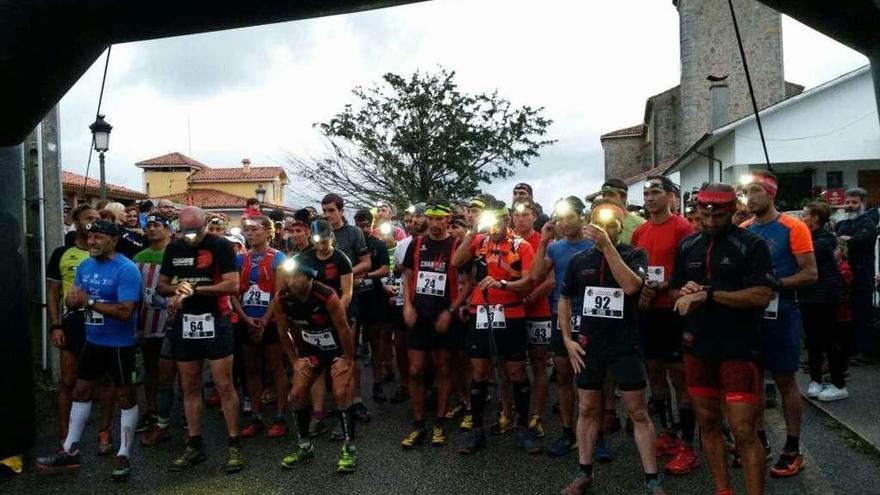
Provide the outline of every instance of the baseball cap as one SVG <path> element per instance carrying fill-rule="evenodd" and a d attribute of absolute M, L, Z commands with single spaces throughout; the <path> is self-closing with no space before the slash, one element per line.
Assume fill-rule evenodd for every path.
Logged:
<path fill-rule="evenodd" d="M 105 220 L 99 220 L 92 223 L 87 226 L 87 231 L 91 233 L 99 233 L 117 237 L 119 236 L 119 230 L 116 224 L 112 222 Z"/>

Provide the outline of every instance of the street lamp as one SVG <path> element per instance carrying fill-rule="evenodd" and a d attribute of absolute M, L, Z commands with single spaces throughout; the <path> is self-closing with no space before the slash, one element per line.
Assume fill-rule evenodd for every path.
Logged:
<path fill-rule="evenodd" d="M 255 196 L 258 200 L 260 202 L 261 208 L 265 200 L 265 196 L 267 191 L 263 188 L 262 184 L 259 184 L 255 190 Z"/>
<path fill-rule="evenodd" d="M 104 115 L 98 114 L 96 120 L 89 127 L 93 135 L 93 139 L 94 149 L 99 153 L 100 175 L 100 199 L 106 199 L 105 160 L 104 154 L 109 148 L 109 136 L 112 129 L 112 126 L 104 120 Z"/>

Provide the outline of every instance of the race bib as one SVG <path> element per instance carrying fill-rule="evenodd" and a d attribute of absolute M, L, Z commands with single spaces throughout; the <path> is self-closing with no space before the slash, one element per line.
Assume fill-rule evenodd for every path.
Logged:
<path fill-rule="evenodd" d="M 444 297 L 445 295 L 446 282 L 447 276 L 443 273 L 425 272 L 420 270 L 416 283 L 416 293 L 419 294 L 440 297 Z"/>
<path fill-rule="evenodd" d="M 491 309 L 492 329 L 502 329 L 506 328 L 506 322 L 503 305 L 492 305 Z M 475 329 L 489 329 L 489 314 L 485 305 L 480 305 L 477 307 L 476 322 Z"/>
<path fill-rule="evenodd" d="M 576 314 L 571 316 L 571 327 L 572 333 L 579 333 L 580 330 L 581 316 Z M 556 326 L 556 330 L 561 331 L 561 327 L 557 318 Z"/>
<path fill-rule="evenodd" d="M 243 306 L 249 306 L 268 307 L 271 297 L 271 292 L 261 290 L 258 285 L 255 284 L 250 286 L 246 292 L 241 296 Z"/>
<path fill-rule="evenodd" d="M 374 280 L 369 278 L 359 279 L 356 289 L 356 291 L 360 292 L 367 291 L 372 289 L 374 284 Z"/>
<path fill-rule="evenodd" d="M 391 288 L 396 291 L 396 295 L 391 298 L 392 301 L 395 306 L 403 306 L 404 302 L 403 297 L 400 290 L 400 283 L 399 279 L 395 277 L 390 276 L 383 279 L 383 284 Z"/>
<path fill-rule="evenodd" d="M 546 345 L 550 342 L 552 327 L 551 321 L 528 321 L 527 326 L 530 344 L 535 345 Z"/>
<path fill-rule="evenodd" d="M 303 341 L 322 350 L 336 350 L 337 348 L 336 342 L 330 330 L 324 330 L 326 331 L 310 332 L 302 331 L 301 333 Z"/>
<path fill-rule="evenodd" d="M 779 292 L 773 292 L 771 299 L 764 311 L 764 319 L 776 320 L 778 318 L 779 304 Z"/>
<path fill-rule="evenodd" d="M 100 313 L 93 309 L 85 309 L 85 324 L 95 326 L 100 325 L 104 325 L 104 316 Z"/>
<path fill-rule="evenodd" d="M 618 319 L 623 319 L 624 310 L 624 293 L 622 289 L 618 288 L 596 287 L 586 287 L 583 300 L 583 316 L 592 317 Z"/>
<path fill-rule="evenodd" d="M 143 296 L 144 302 L 147 308 L 154 309 L 161 309 L 163 306 L 160 295 L 156 292 L 155 288 L 151 288 L 145 287 Z"/>
<path fill-rule="evenodd" d="M 649 266 L 647 273 L 647 280 L 652 282 L 661 283 L 665 281 L 665 267 L 661 266 Z"/>
<path fill-rule="evenodd" d="M 183 314 L 182 319 L 182 337 L 185 339 L 210 339 L 215 337 L 215 320 L 213 315 L 207 313 L 202 315 Z"/>

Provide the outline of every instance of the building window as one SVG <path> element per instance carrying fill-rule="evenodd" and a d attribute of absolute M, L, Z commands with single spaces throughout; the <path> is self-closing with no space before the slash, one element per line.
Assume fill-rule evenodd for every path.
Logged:
<path fill-rule="evenodd" d="M 829 189 L 834 189 L 843 188 L 843 171 L 827 171 L 826 174 L 826 187 Z"/>

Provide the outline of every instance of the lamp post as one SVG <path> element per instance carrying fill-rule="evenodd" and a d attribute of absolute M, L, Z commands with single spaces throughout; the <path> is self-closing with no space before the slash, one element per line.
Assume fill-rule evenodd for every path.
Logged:
<path fill-rule="evenodd" d="M 255 190 L 255 197 L 259 200 L 261 209 L 262 211 L 262 206 L 265 200 L 266 190 L 267 189 L 263 188 L 262 184 L 259 184 Z"/>
<path fill-rule="evenodd" d="M 93 140 L 94 148 L 99 154 L 100 180 L 100 199 L 106 199 L 105 158 L 104 154 L 109 148 L 109 136 L 112 129 L 112 126 L 104 120 L 104 115 L 98 114 L 96 120 L 89 127 L 93 135 Z"/>

